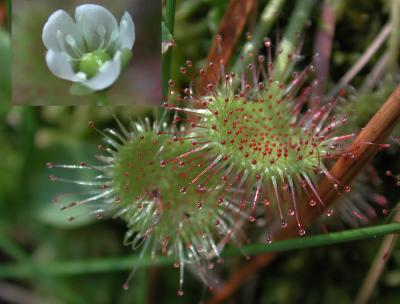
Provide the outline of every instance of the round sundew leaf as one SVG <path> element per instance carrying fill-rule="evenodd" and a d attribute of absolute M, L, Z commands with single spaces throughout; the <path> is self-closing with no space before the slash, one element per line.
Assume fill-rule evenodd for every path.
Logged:
<path fill-rule="evenodd" d="M 210 111 L 203 124 L 210 130 L 210 137 L 217 154 L 224 154 L 229 156 L 231 162 L 256 174 L 264 174 L 270 176 L 280 176 L 283 172 L 296 173 L 307 171 L 311 168 L 318 166 L 318 161 L 316 149 L 312 144 L 317 140 L 314 134 L 308 134 L 304 135 L 301 127 L 290 124 L 291 112 L 288 106 L 275 105 L 271 110 L 265 111 L 265 103 L 253 102 L 248 102 L 244 99 L 233 100 L 226 103 L 222 98 L 218 98 L 209 105 Z M 308 144 L 300 144 L 308 141 Z"/>
<path fill-rule="evenodd" d="M 121 199 L 122 204 L 129 204 L 140 197 L 142 199 L 151 199 L 155 196 L 162 198 L 163 204 L 168 204 L 175 213 L 179 210 L 180 214 L 172 214 L 173 216 L 178 218 L 185 213 L 191 214 L 198 210 L 196 202 L 206 199 L 215 203 L 215 194 L 197 190 L 196 188 L 190 185 L 191 181 L 186 172 L 199 173 L 201 172 L 195 168 L 188 168 L 183 164 L 176 161 L 176 157 L 190 149 L 190 144 L 186 143 L 176 142 L 167 136 L 163 135 L 158 136 L 150 131 L 132 140 L 119 149 L 118 153 L 118 157 L 113 170 L 113 176 L 114 182 Z M 171 160 L 175 163 L 168 167 L 163 167 L 161 163 L 166 160 Z"/>
<path fill-rule="evenodd" d="M 169 256 L 175 258 L 180 268 L 180 293 L 182 286 L 184 265 L 188 263 L 206 266 L 211 259 L 219 255 L 225 244 L 232 240 L 238 241 L 237 232 L 243 222 L 243 212 L 237 208 L 235 199 L 220 198 L 220 180 L 211 174 L 202 185 L 196 185 L 189 175 L 194 174 L 199 177 L 204 174 L 203 170 L 192 163 L 185 163 L 179 159 L 193 146 L 189 142 L 173 136 L 176 131 L 176 126 L 169 128 L 165 123 L 155 122 L 152 128 L 149 120 L 144 124 L 131 121 L 129 129 L 125 128 L 120 121 L 116 119 L 120 132 L 113 129 L 106 129 L 102 132 L 104 144 L 97 147 L 102 153 L 96 157 L 102 164 L 95 166 L 81 162 L 77 165 L 70 166 L 49 164 L 54 170 L 67 169 L 73 172 L 86 171 L 93 174 L 92 177 L 75 179 L 56 176 L 51 180 L 74 184 L 76 191 L 67 194 L 71 194 L 63 205 L 75 211 L 77 206 L 82 205 L 89 208 L 89 212 L 101 218 L 104 212 L 125 220 L 127 228 L 123 243 L 135 249 L 141 247 L 141 256 L 149 254 L 154 257 L 159 256 Z M 52 210 L 48 210 L 41 216 L 48 221 L 48 216 L 57 223 L 59 218 L 53 216 Z M 205 162 L 210 160 L 208 154 L 203 154 L 202 158 Z M 223 167 L 209 168 L 215 172 Z M 200 276 L 205 271 L 202 266 Z M 129 288 L 126 282 L 123 288 Z M 58 195 L 56 201 L 61 200 Z"/>
<path fill-rule="evenodd" d="M 123 217 L 127 223 L 128 229 L 125 239 L 125 243 L 136 247 L 143 239 L 152 238 L 158 250 L 165 251 L 172 250 L 177 254 L 178 246 L 183 246 L 186 258 L 190 261 L 193 257 L 187 247 L 191 244 L 204 248 L 204 252 L 198 254 L 209 253 L 212 249 L 211 244 L 222 235 L 227 236 L 236 222 L 233 218 L 241 216 L 232 212 L 234 204 L 228 207 L 224 200 L 219 199 L 219 180 L 211 176 L 205 184 L 193 186 L 190 174 L 200 175 L 202 170 L 195 166 L 181 162 L 178 157 L 189 150 L 192 146 L 188 143 L 174 139 L 167 135 L 157 135 L 153 132 L 144 132 L 139 135 L 131 138 L 119 148 L 110 175 L 117 195 L 116 199 L 121 206 L 122 211 L 119 215 Z M 170 162 L 170 166 L 165 166 L 165 162 Z M 199 239 L 200 234 L 204 237 Z"/>
<path fill-rule="evenodd" d="M 259 64 L 249 65 L 247 72 L 241 75 L 226 73 L 218 83 L 207 83 L 207 93 L 202 96 L 196 96 L 196 88 L 184 88 L 185 108 L 173 107 L 174 99 L 181 100 L 174 87 L 174 83 L 170 82 L 171 90 L 170 102 L 165 103 L 166 108 L 179 112 L 185 112 L 190 117 L 188 129 L 183 133 L 178 132 L 177 136 L 185 138 L 185 134 L 190 134 L 189 140 L 202 136 L 203 140 L 192 140 L 192 148 L 209 155 L 209 161 L 204 161 L 193 153 L 186 154 L 181 161 L 193 162 L 205 173 L 197 177 L 195 173 L 189 175 L 195 184 L 201 184 L 211 173 L 209 167 L 217 167 L 224 161 L 224 169 L 216 174 L 222 180 L 221 184 L 224 194 L 237 197 L 242 208 L 250 211 L 249 222 L 255 222 L 261 210 L 276 214 L 273 218 L 279 219 L 283 228 L 288 226 L 289 217 L 295 216 L 299 234 L 304 236 L 305 232 L 298 211 L 301 192 L 309 197 L 311 206 L 325 209 L 327 214 L 332 215 L 332 210 L 326 207 L 316 188 L 317 174 L 325 174 L 338 189 L 346 191 L 346 185 L 342 185 L 330 176 L 325 166 L 325 158 L 337 157 L 343 153 L 343 141 L 351 139 L 354 134 L 338 136 L 337 129 L 347 122 L 345 117 L 331 115 L 336 99 L 315 109 L 306 109 L 307 103 L 311 97 L 312 88 L 303 85 L 314 68 L 310 66 L 300 73 L 293 73 L 287 84 L 273 77 L 271 65 L 264 67 L 265 57 L 260 56 Z M 221 61 L 221 70 L 226 70 Z"/>

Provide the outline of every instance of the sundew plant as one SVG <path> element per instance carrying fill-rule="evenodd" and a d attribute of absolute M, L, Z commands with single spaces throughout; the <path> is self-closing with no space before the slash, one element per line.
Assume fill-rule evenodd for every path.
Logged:
<path fill-rule="evenodd" d="M 162 4 L 161 36 L 162 76 L 162 99 L 157 107 L 130 108 L 95 106 L 86 107 L 9 111 L 4 128 L 6 138 L 21 137 L 23 152 L 10 145 L 2 146 L 9 156 L 3 171 L 31 191 L 33 199 L 7 213 L 12 203 L 0 205 L 14 225 L 0 242 L 0 249 L 9 263 L 0 267 L 0 299 L 6 299 L 1 288 L 28 292 L 40 302 L 59 303 L 285 303 L 398 303 L 400 288 L 397 234 L 400 230 L 400 176 L 399 149 L 400 89 L 399 85 L 400 3 L 396 0 L 380 3 L 316 0 L 181 1 L 165 0 Z M 115 84 L 135 42 L 135 24 L 127 12 L 118 21 L 104 8 L 94 3 L 77 6 L 74 18 L 62 11 L 53 12 L 44 27 L 42 39 L 47 48 L 46 60 L 50 73 L 97 94 Z M 5 183 L 4 202 L 17 189 Z M 30 173 L 29 167 L 40 167 L 41 174 Z M 41 207 L 31 214 L 26 210 L 37 205 Z M 46 240 L 41 242 L 41 233 L 47 233 Z"/>

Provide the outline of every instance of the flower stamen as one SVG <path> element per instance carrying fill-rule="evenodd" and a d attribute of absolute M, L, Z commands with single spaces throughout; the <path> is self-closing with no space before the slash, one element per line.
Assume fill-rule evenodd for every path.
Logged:
<path fill-rule="evenodd" d="M 65 40 L 71 48 L 75 54 L 78 58 L 83 56 L 84 52 L 81 51 L 76 42 L 74 38 L 70 35 L 66 35 Z"/>

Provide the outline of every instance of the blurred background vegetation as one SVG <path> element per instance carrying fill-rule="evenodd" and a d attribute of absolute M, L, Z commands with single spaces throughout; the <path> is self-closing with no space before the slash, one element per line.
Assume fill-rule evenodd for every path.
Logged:
<path fill-rule="evenodd" d="M 91 106 L 69 107 L 12 107 L 10 81 L 11 60 L 10 43 L 11 24 L 6 1 L 1 1 L 0 12 L 2 26 L 0 33 L 0 263 L 4 265 L 33 265 L 37 263 L 55 265 L 60 261 L 77 261 L 83 270 L 87 260 L 132 255 L 131 250 L 121 245 L 125 230 L 123 222 L 113 220 L 97 221 L 89 216 L 75 222 L 67 222 L 68 215 L 54 206 L 52 200 L 56 194 L 72 191 L 68 184 L 50 183 L 46 162 L 76 164 L 82 161 L 96 163 L 94 158 L 101 136 L 87 126 L 89 121 L 95 121 L 98 128 L 114 125 L 113 112 L 125 122 L 131 117 L 151 115 L 152 109 L 142 106 L 103 108 Z M 381 238 L 331 246 L 294 251 L 283 254 L 269 267 L 261 271 L 241 288 L 228 303 L 352 303 L 380 245 Z M 67 269 L 60 269 L 62 274 L 52 275 L 47 272 L 30 271 L 26 274 L 18 275 L 19 268 L 15 266 L 14 272 L 0 267 L 0 303 L 197 303 L 211 296 L 200 283 L 187 273 L 185 283 L 185 297 L 177 298 L 178 272 L 171 266 L 141 268 L 136 274 L 128 291 L 123 291 L 121 287 L 129 272 L 118 270 L 70 275 Z M 335 32 L 326 93 L 335 88 L 341 78 L 362 55 L 390 18 L 391 1 L 360 0 L 338 1 L 317 1 L 310 14 L 304 41 L 305 62 L 312 60 L 315 36 L 320 26 L 321 7 L 323 3 L 335 4 Z M 35 0 L 35 6 L 28 11 L 14 11 L 13 30 L 13 80 L 13 92 L 19 96 L 14 100 L 20 104 L 70 104 L 76 104 L 75 97 L 63 95 L 68 89 L 66 83 L 51 76 L 44 65 L 44 50 L 39 39 L 35 40 L 35 52 L 28 47 L 41 29 L 41 22 L 52 10 L 48 6 L 44 12 Z M 229 0 L 177 0 L 171 77 L 180 85 L 189 81 L 179 73 L 179 67 L 189 58 L 198 69 L 205 63 L 212 39 L 218 31 L 221 20 L 229 4 Z M 373 56 L 347 87 L 350 93 L 348 109 L 353 127 L 362 127 L 398 83 L 398 74 L 386 72 L 360 94 L 360 89 L 389 47 L 386 42 Z M 400 303 L 400 246 L 396 243 L 386 268 L 371 298 L 371 303 Z M 143 80 L 126 71 L 111 95 L 119 103 L 136 104 L 153 102 L 153 91 L 160 91 L 159 84 L 144 84 L 141 91 L 130 86 Z M 392 207 L 400 200 L 400 193 L 392 179 L 383 173 L 389 168 L 395 172 L 400 172 L 399 151 L 395 149 L 380 154 L 373 163 L 384 182 L 379 191 L 387 197 Z M 277 23 L 269 34 L 273 39 L 288 23 L 296 1 L 284 1 Z M 223 278 L 234 272 L 245 259 L 236 257 L 219 266 Z M 246 28 L 251 32 L 257 28 L 258 17 L 268 0 L 259 0 Z M 143 63 L 143 73 L 159 73 L 156 56 Z M 138 36 L 134 48 L 134 56 L 147 41 L 160 41 L 150 35 L 142 40 Z M 144 5 L 137 1 L 129 1 L 132 12 Z M 30 73 L 22 72 L 26 63 L 37 65 Z M 381 215 L 372 224 L 382 223 L 387 219 Z M 160 16 L 147 16 L 149 25 Z M 233 63 L 240 53 L 239 47 L 234 50 Z M 77 171 L 73 178 L 86 178 Z M 238 45 L 243 45 L 246 39 L 244 34 Z M 157 1 L 147 1 L 145 6 L 149 5 Z"/>

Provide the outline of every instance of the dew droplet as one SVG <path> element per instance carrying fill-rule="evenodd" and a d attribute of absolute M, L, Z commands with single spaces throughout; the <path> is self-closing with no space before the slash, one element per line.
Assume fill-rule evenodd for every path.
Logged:
<path fill-rule="evenodd" d="M 184 291 L 182 290 L 178 290 L 177 292 L 177 296 L 181 296 L 180 297 L 184 295 Z"/>
<path fill-rule="evenodd" d="M 124 283 L 122 287 L 124 290 L 128 290 L 129 289 L 129 285 L 126 281 L 126 283 Z"/>
<path fill-rule="evenodd" d="M 333 215 L 333 210 L 331 209 L 327 209 L 326 211 L 326 215 L 329 217 Z"/>
<path fill-rule="evenodd" d="M 344 188 L 345 193 L 346 192 L 350 192 L 351 190 L 351 186 L 350 185 L 346 185 Z"/>
<path fill-rule="evenodd" d="M 286 221 L 281 221 L 281 227 L 283 228 L 287 228 L 288 225 Z"/>
<path fill-rule="evenodd" d="M 298 232 L 300 236 L 304 236 L 306 233 L 305 229 L 301 228 L 298 230 Z"/>
<path fill-rule="evenodd" d="M 250 215 L 249 218 L 249 222 L 254 223 L 255 221 L 255 217 L 252 215 Z"/>
<path fill-rule="evenodd" d="M 316 200 L 312 199 L 309 201 L 309 205 L 312 207 L 316 206 Z"/>

